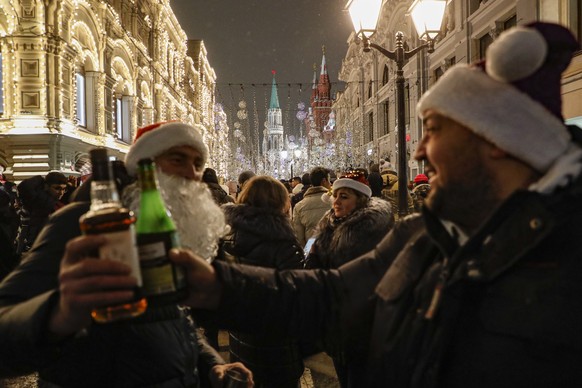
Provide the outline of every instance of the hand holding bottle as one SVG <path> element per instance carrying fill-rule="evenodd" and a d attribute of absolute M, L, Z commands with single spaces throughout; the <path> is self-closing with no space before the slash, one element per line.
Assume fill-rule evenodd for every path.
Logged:
<path fill-rule="evenodd" d="M 100 235 L 88 235 L 76 238 L 68 242 L 61 264 L 59 276 L 59 299 L 51 315 L 49 326 L 50 332 L 58 337 L 64 337 L 74 334 L 88 326 L 91 322 L 91 311 L 96 308 L 113 305 L 119 305 L 135 299 L 135 289 L 137 285 L 137 279 L 131 275 L 131 267 L 118 261 L 104 259 L 98 260 L 94 257 L 90 257 L 90 252 L 94 252 L 100 247 L 107 243 L 107 239 Z"/>

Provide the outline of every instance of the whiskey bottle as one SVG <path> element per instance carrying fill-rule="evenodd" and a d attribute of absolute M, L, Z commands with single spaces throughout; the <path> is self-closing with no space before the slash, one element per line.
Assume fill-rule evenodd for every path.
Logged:
<path fill-rule="evenodd" d="M 185 276 L 183 268 L 175 265 L 168 258 L 169 249 L 180 246 L 179 239 L 175 225 L 159 191 L 155 173 L 155 165 L 151 158 L 138 161 L 138 178 L 141 191 L 139 212 L 136 225 L 137 241 L 143 284 L 143 291 L 150 305 L 164 305 L 178 302 L 186 297 L 187 292 Z"/>
<path fill-rule="evenodd" d="M 120 261 L 131 267 L 131 273 L 138 281 L 138 286 L 135 291 L 136 296 L 134 300 L 121 305 L 98 308 L 91 312 L 94 322 L 105 323 L 138 316 L 144 313 L 147 307 L 147 302 L 141 293 L 142 279 L 140 269 L 134 228 L 135 218 L 132 212 L 121 205 L 112 172 L 106 149 L 98 148 L 90 151 L 92 167 L 91 198 L 90 210 L 79 219 L 82 234 L 104 234 L 107 238 L 107 244 L 99 248 L 98 256 L 102 259 L 108 259 Z"/>

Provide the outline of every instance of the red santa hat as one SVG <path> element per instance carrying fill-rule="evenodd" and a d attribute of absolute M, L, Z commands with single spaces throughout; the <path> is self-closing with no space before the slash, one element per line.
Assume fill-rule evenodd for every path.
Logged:
<path fill-rule="evenodd" d="M 208 156 L 208 150 L 202 139 L 202 127 L 197 125 L 196 127 L 175 121 L 157 123 L 144 127 L 138 129 L 134 142 L 125 158 L 125 163 L 127 170 L 130 175 L 135 176 L 137 171 L 138 161 L 145 158 L 154 158 L 170 148 L 177 146 L 190 146 L 201 153 L 205 163 Z"/>
<path fill-rule="evenodd" d="M 358 171 L 351 171 L 344 174 L 338 179 L 334 181 L 332 188 L 334 192 L 338 189 L 343 188 L 350 188 L 365 195 L 365 196 L 370 197 L 372 196 L 372 192 L 367 180 L 362 172 Z"/>
<path fill-rule="evenodd" d="M 573 53 L 579 48 L 579 44 L 569 30 L 557 24 L 536 22 L 523 26 L 515 27 L 504 32 L 487 48 L 486 61 L 473 65 L 457 65 L 446 72 L 439 80 L 419 101 L 417 111 L 422 118 L 428 110 L 433 110 L 465 126 L 470 130 L 543 173 L 564 153 L 571 141 L 561 113 L 561 75 L 570 63 Z"/>

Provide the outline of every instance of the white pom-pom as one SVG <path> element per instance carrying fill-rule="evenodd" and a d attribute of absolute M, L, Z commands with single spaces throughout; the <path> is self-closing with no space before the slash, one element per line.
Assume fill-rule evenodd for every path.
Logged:
<path fill-rule="evenodd" d="M 499 81 L 506 82 L 510 82 L 522 79 L 532 74 L 539 69 L 544 62 L 548 51 L 548 45 L 542 34 L 535 29 L 522 27 L 515 27 L 500 35 L 498 39 L 491 44 L 487 50 L 486 59 L 486 71 L 493 78 Z"/>

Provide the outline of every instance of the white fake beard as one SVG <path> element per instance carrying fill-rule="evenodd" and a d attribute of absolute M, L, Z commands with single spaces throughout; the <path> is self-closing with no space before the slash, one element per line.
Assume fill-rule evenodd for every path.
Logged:
<path fill-rule="evenodd" d="M 157 168 L 156 173 L 163 199 L 176 225 L 182 249 L 183 248 L 189 249 L 209 262 L 213 260 L 217 253 L 219 239 L 227 233 L 229 228 L 225 221 L 224 214 L 220 208 L 214 201 L 210 192 L 204 183 L 166 174 Z M 123 193 L 123 203 L 139 217 L 140 193 L 139 185 L 136 183 L 126 187 Z"/>

